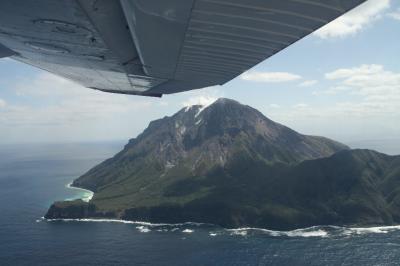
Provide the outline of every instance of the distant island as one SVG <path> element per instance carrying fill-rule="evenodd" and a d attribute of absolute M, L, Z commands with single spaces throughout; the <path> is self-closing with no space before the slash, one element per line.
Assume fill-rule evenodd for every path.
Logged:
<path fill-rule="evenodd" d="M 323 137 L 306 136 L 270 120 L 257 110 L 229 99 L 222 98 L 207 107 L 197 105 L 184 108 L 172 116 L 153 121 L 137 138 L 131 139 L 121 152 L 91 169 L 73 182 L 73 186 L 94 191 L 94 197 L 87 203 L 81 200 L 54 202 L 44 217 L 50 219 L 77 218 L 109 218 L 160 223 L 202 222 L 211 223 L 230 228 L 239 227 L 258 227 L 279 230 L 286 230 L 316 225 L 388 225 L 400 223 L 400 156 L 390 156 L 369 150 L 351 150 L 345 145 Z"/>

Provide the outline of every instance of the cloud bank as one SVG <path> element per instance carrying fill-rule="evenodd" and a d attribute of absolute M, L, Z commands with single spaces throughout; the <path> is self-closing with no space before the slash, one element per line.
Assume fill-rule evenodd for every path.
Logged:
<path fill-rule="evenodd" d="M 364 3 L 340 17 L 318 30 L 313 34 L 323 39 L 339 37 L 343 37 L 354 34 L 360 31 L 367 26 L 381 17 L 383 12 L 390 7 L 390 0 L 369 0 Z"/>
<path fill-rule="evenodd" d="M 302 78 L 301 76 L 296 74 L 285 72 L 263 72 L 253 71 L 249 71 L 244 73 L 239 77 L 243 80 L 248 81 L 259 82 L 272 83 L 276 83 L 294 81 L 298 80 Z"/>

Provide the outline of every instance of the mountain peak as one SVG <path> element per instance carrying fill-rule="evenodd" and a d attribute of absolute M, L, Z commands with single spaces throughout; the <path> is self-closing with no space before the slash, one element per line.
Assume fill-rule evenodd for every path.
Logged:
<path fill-rule="evenodd" d="M 329 156 L 335 152 L 349 148 L 344 145 L 325 138 L 303 135 L 267 118 L 259 111 L 249 106 L 227 98 L 220 98 L 210 105 L 194 105 L 185 107 L 171 117 L 167 117 L 151 122 L 148 128 L 136 138 L 131 140 L 122 153 L 131 156 L 136 153 L 146 157 L 151 157 L 162 165 L 175 165 L 186 160 L 195 173 L 199 168 L 208 169 L 218 165 L 224 165 L 238 156 L 247 156 L 252 160 L 262 160 L 271 163 L 279 163 L 293 164 L 305 160 Z"/>
<path fill-rule="evenodd" d="M 203 110 L 214 107 L 222 107 L 228 105 L 240 107 L 242 107 L 246 106 L 234 100 L 227 98 L 222 98 L 222 97 L 210 103 L 206 104 L 198 104 L 190 105 L 186 106 L 179 111 L 178 113 L 183 112 L 196 111 L 196 116 L 198 116 Z"/>
<path fill-rule="evenodd" d="M 257 111 L 257 110 L 232 99 L 226 98 L 219 98 L 211 104 L 207 106 L 202 107 L 205 112 L 217 112 L 225 115 L 226 116 L 236 116 L 238 120 L 240 118 L 239 114 L 243 115 L 257 112 L 259 115 L 263 115 Z"/>
<path fill-rule="evenodd" d="M 227 108 L 226 110 L 230 111 L 233 109 L 241 108 L 245 107 L 248 108 L 248 106 L 246 105 L 244 105 L 235 100 L 227 98 L 218 98 L 217 100 L 207 106 L 203 106 L 204 110 L 206 109 L 210 109 L 217 108 L 222 109 Z"/>
<path fill-rule="evenodd" d="M 218 98 L 214 103 L 211 104 L 235 104 L 242 105 L 242 104 L 232 99 L 226 98 L 220 97 L 222 98 Z"/>

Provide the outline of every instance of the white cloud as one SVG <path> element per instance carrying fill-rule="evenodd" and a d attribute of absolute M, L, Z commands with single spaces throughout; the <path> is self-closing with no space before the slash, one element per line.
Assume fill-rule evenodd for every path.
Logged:
<path fill-rule="evenodd" d="M 85 88 L 84 87 L 66 79 L 54 75 L 47 72 L 42 72 L 35 77 L 36 78 L 21 79 L 16 82 L 14 88 L 18 96 L 58 97 L 65 98 L 69 96 L 73 97 L 77 96 L 82 97 L 96 97 L 102 94 L 101 92 Z"/>
<path fill-rule="evenodd" d="M 280 108 L 280 105 L 276 104 L 270 104 L 269 107 L 275 109 Z"/>
<path fill-rule="evenodd" d="M 159 104 L 161 106 L 169 106 L 169 103 L 166 101 L 160 101 Z"/>
<path fill-rule="evenodd" d="M 316 80 L 306 80 L 299 84 L 300 87 L 310 87 L 318 83 L 318 81 Z"/>
<path fill-rule="evenodd" d="M 111 117 L 119 113 L 137 110 L 151 106 L 151 99 L 146 99 L 142 97 L 135 97 L 127 95 L 112 94 L 86 88 L 70 81 L 46 72 L 43 72 L 33 79 L 19 81 L 15 87 L 16 93 L 21 97 L 26 97 L 35 99 L 39 98 L 45 101 L 50 101 L 46 104 L 43 104 L 40 108 L 28 106 L 32 113 L 26 115 L 26 117 L 36 116 L 34 114 L 40 114 L 40 117 L 35 117 L 34 121 L 41 121 L 44 119 L 54 120 L 54 122 L 59 121 L 64 124 L 66 121 L 85 121 L 88 119 L 102 119 L 105 117 Z"/>
<path fill-rule="evenodd" d="M 364 3 L 340 17 L 316 31 L 314 34 L 319 37 L 324 39 L 328 38 L 339 37 L 343 37 L 349 35 L 354 34 L 362 30 L 363 28 L 377 19 L 381 17 L 381 15 L 386 9 L 390 7 L 390 0 L 369 0 Z"/>
<path fill-rule="evenodd" d="M 187 100 L 182 103 L 183 106 L 187 106 L 198 105 L 207 106 L 211 104 L 217 100 L 218 98 L 212 96 L 204 95 L 198 95 L 200 96 L 196 96 L 188 98 Z"/>
<path fill-rule="evenodd" d="M 400 131 L 400 72 L 391 71 L 386 69 L 381 65 L 360 65 L 360 66 L 349 68 L 341 68 L 326 74 L 325 77 L 331 81 L 333 85 L 327 89 L 323 89 L 313 92 L 317 95 L 325 95 L 328 97 L 318 99 L 318 101 L 295 104 L 290 108 L 286 108 L 274 109 L 268 108 L 268 115 L 273 119 L 298 130 L 304 133 L 323 135 L 334 138 L 351 139 L 367 139 L 398 138 Z M 332 95 L 340 94 L 347 93 L 339 97 L 333 98 Z"/>
<path fill-rule="evenodd" d="M 332 87 L 327 90 L 318 93 L 332 95 L 344 91 L 358 97 L 357 101 L 339 102 L 333 107 L 329 108 L 330 113 L 340 114 L 348 116 L 367 117 L 400 117 L 400 112 L 398 108 L 400 105 L 400 73 L 396 73 L 385 69 L 383 65 L 363 65 L 352 68 L 346 68 L 338 69 L 324 75 L 327 79 L 338 82 L 337 86 Z M 329 109 L 325 107 L 325 112 Z"/>
<path fill-rule="evenodd" d="M 200 90 L 190 91 L 178 94 L 166 95 L 162 98 L 145 97 L 107 93 L 86 88 L 64 79 L 45 72 L 40 72 L 39 74 L 28 78 L 16 78 L 12 84 L 6 90 L 18 94 L 8 99 L 5 107 L 0 109 L 0 143 L 18 142 L 22 141 L 31 142 L 46 142 L 50 141 L 55 142 L 97 140 L 128 139 L 143 131 L 150 121 L 176 112 L 184 101 L 186 105 L 195 104 L 207 104 L 224 95 L 213 87 Z M 29 138 L 25 135 L 29 131 Z"/>
<path fill-rule="evenodd" d="M 0 58 L 0 63 L 9 63 L 13 61 L 11 58 L 7 57 L 2 57 L 4 58 Z"/>
<path fill-rule="evenodd" d="M 301 79 L 302 77 L 296 74 L 294 74 L 286 72 L 264 72 L 250 71 L 244 73 L 240 76 L 242 80 L 258 82 L 276 83 L 293 81 Z"/>
<path fill-rule="evenodd" d="M 361 65 L 361 66 L 352 68 L 336 70 L 325 75 L 327 79 L 340 81 L 342 86 L 350 87 L 352 89 L 353 93 L 367 97 L 389 97 L 392 99 L 398 99 L 400 96 L 400 73 L 395 73 L 384 69 L 383 65 Z"/>
<path fill-rule="evenodd" d="M 309 105 L 304 103 L 300 103 L 293 105 L 294 110 L 295 109 L 302 110 L 309 108 Z"/>
<path fill-rule="evenodd" d="M 368 65 L 365 64 L 358 67 L 350 68 L 351 69 L 347 68 L 338 69 L 332 72 L 326 73 L 324 77 L 330 80 L 349 78 L 353 77 L 362 76 L 380 73 L 384 70 L 382 65 L 374 65 L 376 64 Z"/>
<path fill-rule="evenodd" d="M 313 95 L 335 95 L 341 92 L 351 90 L 347 87 L 343 86 L 334 86 L 324 90 L 317 90 L 312 92 Z"/>
<path fill-rule="evenodd" d="M 388 14 L 388 16 L 396 20 L 400 20 L 400 8 L 397 9 L 397 10 Z"/>
<path fill-rule="evenodd" d="M 0 108 L 2 108 L 6 107 L 7 104 L 6 101 L 0 98 Z"/>
<path fill-rule="evenodd" d="M 181 93 L 175 96 L 181 98 L 182 98 L 180 104 L 185 107 L 195 105 L 200 105 L 207 106 L 211 104 L 219 98 L 224 97 L 220 90 L 216 89 L 218 88 L 214 86 L 210 87 L 204 88 L 200 90 L 194 90 Z"/>
<path fill-rule="evenodd" d="M 115 139 L 132 137 L 146 126 L 149 120 L 160 117 L 155 114 L 165 106 L 159 104 L 160 99 L 106 93 L 86 88 L 64 79 L 45 72 L 25 80 L 19 80 L 13 88 L 19 96 L 5 105 L 0 102 L 3 107 L 0 110 L 0 137 L 3 141 L 20 140 L 63 141 L 71 139 Z M 23 137 L 26 132 L 30 132 L 30 138 Z M 133 119 L 138 116 L 142 119 Z"/>

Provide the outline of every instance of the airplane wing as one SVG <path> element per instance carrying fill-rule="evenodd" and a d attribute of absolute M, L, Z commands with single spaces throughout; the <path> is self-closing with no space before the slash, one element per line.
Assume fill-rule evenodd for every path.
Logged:
<path fill-rule="evenodd" d="M 225 83 L 365 1 L 359 0 L 169 0 L 0 0 L 0 57 L 8 57 L 35 66 L 76 82 L 86 87 L 108 92 L 159 97 L 163 94 L 175 93 Z"/>

